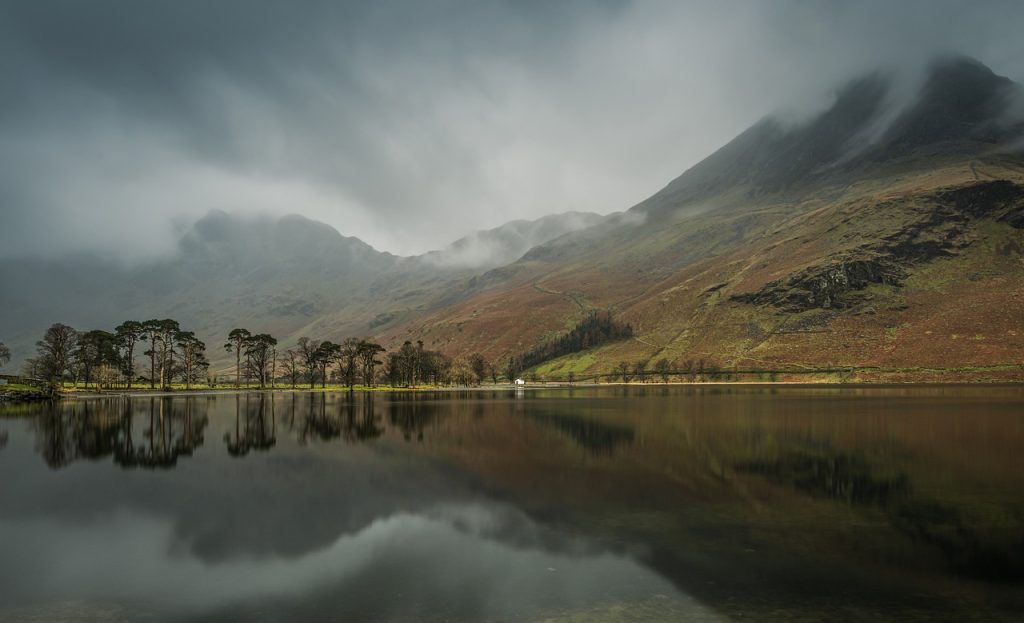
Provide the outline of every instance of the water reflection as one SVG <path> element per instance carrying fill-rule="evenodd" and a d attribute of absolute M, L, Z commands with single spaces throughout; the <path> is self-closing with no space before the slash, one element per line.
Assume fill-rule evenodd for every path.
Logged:
<path fill-rule="evenodd" d="M 3 421 L 10 440 L 0 456 L 4 504 L 0 504 L 0 549 L 17 561 L 36 551 L 31 565 L 0 563 L 0 600 L 31 612 L 54 597 L 124 605 L 165 585 L 190 587 L 176 604 L 143 599 L 154 618 L 417 620 L 598 620 L 612 612 L 632 612 L 634 619 L 684 620 L 689 616 L 764 620 L 1013 618 L 1024 606 L 1024 435 L 1024 389 L 854 389 L 648 388 L 538 392 L 406 393 L 271 393 L 76 402 L 38 408 L 29 418 Z M 95 565 L 127 570 L 102 585 L 89 579 Z M 179 468 L 129 474 L 102 464 L 167 468 L 186 455 Z M 209 425 L 225 443 L 202 444 Z M 0 620 L 14 618 L 0 606 Z"/>
<path fill-rule="evenodd" d="M 562 432 L 590 454 L 597 456 L 611 456 L 619 445 L 632 443 L 634 435 L 633 429 L 625 426 L 603 423 L 594 419 L 576 415 L 561 414 L 556 412 L 531 413 L 532 418 L 541 425 L 551 427 Z"/>
<path fill-rule="evenodd" d="M 737 471 L 759 474 L 779 483 L 788 485 L 809 495 L 844 501 L 849 504 L 886 507 L 891 502 L 905 498 L 909 491 L 909 479 L 904 472 L 888 475 L 880 475 L 862 456 L 843 453 L 818 453 L 791 451 L 770 460 L 741 462 L 736 465 Z"/>
<path fill-rule="evenodd" d="M 415 393 L 394 396 L 388 405 L 388 422 L 400 430 L 405 441 L 410 441 L 414 439 L 421 442 L 424 440 L 424 430 L 436 422 L 442 410 L 446 409 L 447 405 Z"/>
<path fill-rule="evenodd" d="M 38 412 L 31 420 L 36 436 L 36 449 L 48 466 L 55 469 L 63 468 L 78 460 L 97 460 L 112 456 L 116 464 L 126 468 L 165 469 L 175 467 L 179 458 L 191 456 L 204 442 L 204 431 L 208 422 L 206 410 L 209 403 L 197 400 L 178 401 L 165 397 L 138 401 L 119 399 L 79 401 L 39 405 Z"/>
<path fill-rule="evenodd" d="M 375 398 L 373 394 L 366 394 L 360 401 L 355 400 L 353 394 L 348 394 L 344 410 L 343 427 L 343 438 L 350 443 L 365 442 L 379 438 L 384 434 L 385 430 L 382 424 L 382 418 L 375 409 Z"/>
<path fill-rule="evenodd" d="M 276 445 L 276 419 L 274 407 L 274 400 L 263 393 L 255 394 L 247 393 L 243 395 L 235 395 L 235 423 L 233 437 L 230 432 L 224 435 L 224 441 L 229 454 L 234 457 L 246 456 L 251 450 L 260 451 L 268 451 Z"/>

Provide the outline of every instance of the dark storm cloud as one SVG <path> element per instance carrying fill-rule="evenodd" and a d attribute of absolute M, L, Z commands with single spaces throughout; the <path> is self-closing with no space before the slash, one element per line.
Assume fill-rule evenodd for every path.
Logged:
<path fill-rule="evenodd" d="M 1019 42 L 1024 3 L 1014 2 L 458 2 L 162 2 L 42 1 L 0 3 L 0 255 L 98 249 L 130 258 L 172 248 L 169 226 L 186 224 L 212 208 L 238 212 L 303 213 L 396 253 L 416 252 L 439 246 L 474 229 L 566 210 L 610 211 L 628 208 L 766 113 L 784 108 L 799 116 L 826 104 L 829 92 L 851 76 L 883 64 L 901 70 L 910 92 L 915 70 L 938 51 L 971 54 L 1012 79 L 1024 77 L 1024 49 Z"/>

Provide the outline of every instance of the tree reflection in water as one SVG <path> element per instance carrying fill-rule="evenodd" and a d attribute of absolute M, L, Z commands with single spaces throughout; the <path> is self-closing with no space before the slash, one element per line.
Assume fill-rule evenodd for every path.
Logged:
<path fill-rule="evenodd" d="M 312 393 L 301 396 L 293 392 L 288 402 L 288 420 L 290 429 L 296 431 L 299 444 L 304 445 L 312 441 L 329 441 L 340 438 L 349 443 L 360 443 L 379 438 L 385 431 L 376 409 L 373 395 L 368 393 L 360 396 L 350 392 L 344 394 L 332 396 L 334 404 L 328 405 L 328 395 L 324 393 Z"/>
<path fill-rule="evenodd" d="M 326 393 L 310 393 L 305 398 L 306 404 L 304 409 L 297 404 L 298 394 L 292 393 L 292 411 L 290 420 L 294 427 L 297 416 L 300 410 L 304 411 L 304 416 L 298 424 L 298 440 L 301 445 L 305 445 L 311 440 L 328 441 L 340 437 L 341 433 L 341 424 L 339 418 L 327 414 L 326 405 Z"/>
<path fill-rule="evenodd" d="M 179 457 L 190 456 L 204 441 L 203 434 L 208 422 L 207 412 L 208 404 L 195 401 L 177 402 L 168 397 L 150 398 L 148 402 L 123 399 L 73 401 L 46 405 L 32 423 L 36 436 L 36 449 L 50 468 L 58 469 L 65 467 L 78 460 L 97 460 L 111 456 L 116 464 L 126 468 L 165 469 L 175 466 Z"/>
<path fill-rule="evenodd" d="M 411 441 L 413 436 L 421 443 L 424 439 L 424 429 L 426 425 L 436 422 L 439 418 L 442 407 L 437 402 L 429 401 L 414 393 L 396 394 L 391 396 L 388 406 L 388 419 L 391 425 L 400 428 L 405 441 Z"/>
<path fill-rule="evenodd" d="M 384 432 L 374 406 L 374 398 L 372 393 L 367 393 L 358 401 L 354 400 L 354 396 L 351 392 L 347 394 L 342 407 L 345 413 L 343 420 L 344 439 L 350 443 L 363 442 L 379 438 Z"/>
<path fill-rule="evenodd" d="M 268 399 L 266 394 L 260 393 L 253 397 L 249 392 L 244 395 L 235 395 L 235 417 L 234 436 L 229 432 L 224 434 L 224 440 L 229 454 L 234 457 L 241 457 L 246 455 L 251 451 L 268 451 L 276 445 L 276 418 L 273 397 Z"/>
<path fill-rule="evenodd" d="M 611 457 L 618 446 L 632 443 L 634 438 L 634 429 L 624 426 L 607 424 L 593 418 L 559 413 L 549 411 L 529 414 L 531 418 L 542 425 L 551 427 L 566 435 L 589 454 L 593 456 L 600 456 Z"/>

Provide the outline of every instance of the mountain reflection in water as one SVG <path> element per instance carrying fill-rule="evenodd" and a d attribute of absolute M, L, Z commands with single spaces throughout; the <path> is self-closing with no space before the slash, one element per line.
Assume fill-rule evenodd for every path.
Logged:
<path fill-rule="evenodd" d="M 1013 388 L 647 388 L 526 392 L 344 393 L 251 393 L 73 401 L 10 410 L 2 423 L 0 536 L 0 619 L 154 618 L 160 620 L 299 620 L 438 621 L 822 619 L 1014 619 L 1024 604 L 1023 389 Z"/>

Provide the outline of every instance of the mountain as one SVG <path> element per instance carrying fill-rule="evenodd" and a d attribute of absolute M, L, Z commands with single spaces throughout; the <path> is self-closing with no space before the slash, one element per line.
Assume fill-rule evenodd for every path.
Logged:
<path fill-rule="evenodd" d="M 55 260 L 25 258 L 0 261 L 1 337 L 14 351 L 15 364 L 31 354 L 34 342 L 51 323 L 62 322 L 78 328 L 111 328 L 124 320 L 171 316 L 206 340 L 214 363 L 229 359 L 218 347 L 223 336 L 234 327 L 245 326 L 281 337 L 283 346 L 289 346 L 302 334 L 338 340 L 353 334 L 363 335 L 435 308 L 460 294 L 467 280 L 480 268 L 514 260 L 531 246 L 598 221 L 601 216 L 585 213 L 567 213 L 530 221 L 515 221 L 494 229 L 469 235 L 441 251 L 405 258 L 377 251 L 357 238 L 344 236 L 326 224 L 295 215 L 278 218 L 244 218 L 213 210 L 183 233 L 172 256 L 130 266 L 100 257 L 83 255 Z"/>
<path fill-rule="evenodd" d="M 910 97 L 896 77 L 880 71 L 848 83 L 823 112 L 798 124 L 766 117 L 630 210 L 609 216 L 567 213 L 472 234 L 439 251 L 403 258 L 380 252 L 323 224 L 294 215 L 280 219 L 243 219 L 215 212 L 198 221 L 180 240 L 176 256 L 129 268 L 95 256 L 51 261 L 13 260 L 0 264 L 0 326 L 17 359 L 26 356 L 45 327 L 58 320 L 80 328 L 110 327 L 128 318 L 175 317 L 209 343 L 216 363 L 227 363 L 218 342 L 235 325 L 275 334 L 287 348 L 302 334 L 336 341 L 352 335 L 371 336 L 392 348 L 410 339 L 457 356 L 478 352 L 497 362 L 564 333 L 593 310 L 607 310 L 634 328 L 633 337 L 542 363 L 535 372 L 553 378 L 611 371 L 619 362 L 640 363 L 702 361 L 723 367 L 809 369 L 878 366 L 919 376 L 922 368 L 963 368 L 975 378 L 1020 378 L 1024 373 L 1024 112 L 1021 87 L 969 58 L 937 60 Z M 859 378 L 882 378 L 862 370 Z"/>
<path fill-rule="evenodd" d="M 431 346 L 501 358 L 559 334 L 592 309 L 608 309 L 635 327 L 635 338 L 542 364 L 538 373 L 552 377 L 610 371 L 619 361 L 639 362 L 703 360 L 727 367 L 839 367 L 873 365 L 894 368 L 995 366 L 990 375 L 1020 374 L 1024 341 L 1024 234 L 1024 130 L 1020 87 L 970 59 L 948 58 L 933 64 L 912 101 L 894 107 L 893 79 L 879 73 L 849 83 L 824 112 L 797 126 L 766 118 L 624 214 L 532 249 L 515 263 L 484 275 L 485 287 L 471 297 L 384 334 L 386 340 L 415 334 Z"/>
<path fill-rule="evenodd" d="M 125 265 L 88 255 L 49 261 L 27 259 L 6 261 L 0 264 L 0 282 L 5 303 L 2 322 L 8 342 L 22 357 L 49 323 L 63 322 L 79 328 L 94 327 L 111 328 L 124 319 L 174 317 L 216 347 L 226 328 L 256 324 L 277 335 L 299 329 L 338 308 L 350 305 L 353 299 L 365 297 L 365 284 L 376 275 L 395 266 L 399 258 L 377 251 L 355 238 L 345 238 L 326 225 L 301 217 L 243 219 L 211 211 L 180 238 L 175 255 L 137 265 Z M 210 354 L 216 358 L 220 348 Z"/>

